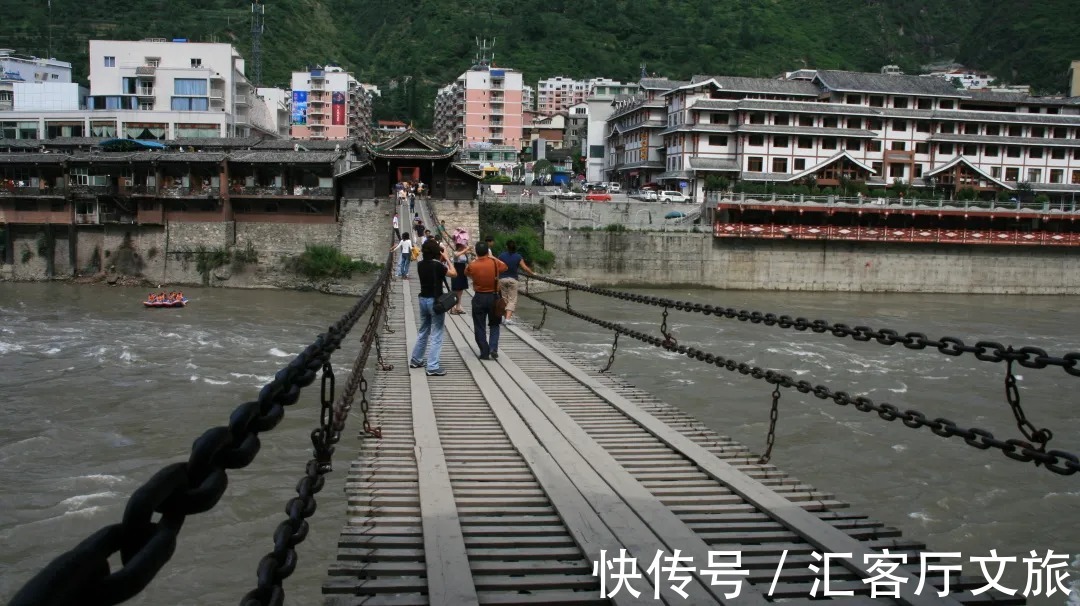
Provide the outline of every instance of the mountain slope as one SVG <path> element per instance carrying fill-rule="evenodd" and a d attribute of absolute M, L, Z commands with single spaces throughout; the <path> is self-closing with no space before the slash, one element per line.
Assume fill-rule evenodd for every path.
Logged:
<path fill-rule="evenodd" d="M 1010 82 L 1028 83 L 1045 92 L 1065 92 L 1069 60 L 1080 57 L 1080 14 L 1068 0 L 797 0 L 554 0 L 529 4 L 506 0 L 267 0 L 263 69 L 265 85 L 285 85 L 290 71 L 318 63 L 337 63 L 384 87 L 391 80 L 411 76 L 410 90 L 400 88 L 383 103 L 385 113 L 420 112 L 398 117 L 428 119 L 433 91 L 468 67 L 475 52 L 474 37 L 496 37 L 496 63 L 522 69 L 528 82 L 550 75 L 636 79 L 644 62 L 648 71 L 680 79 L 698 73 L 769 76 L 800 67 L 876 70 L 892 62 L 913 73 L 924 63 L 954 60 L 989 71 Z M 51 24 L 47 0 L 0 0 L 0 46 L 40 55 L 51 55 L 75 63 L 78 78 L 85 80 L 88 38 L 135 39 L 158 37 L 234 43 L 250 61 L 250 5 L 242 0 L 114 0 L 108 3 L 67 0 L 51 0 Z"/>

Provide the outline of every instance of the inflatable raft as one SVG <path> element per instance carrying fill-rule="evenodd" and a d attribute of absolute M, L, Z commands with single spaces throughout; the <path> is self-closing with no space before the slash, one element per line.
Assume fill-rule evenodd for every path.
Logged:
<path fill-rule="evenodd" d="M 185 307 L 189 299 L 186 297 L 178 300 L 166 301 L 142 301 L 145 307 L 159 308 L 158 307 L 164 308 Z"/>

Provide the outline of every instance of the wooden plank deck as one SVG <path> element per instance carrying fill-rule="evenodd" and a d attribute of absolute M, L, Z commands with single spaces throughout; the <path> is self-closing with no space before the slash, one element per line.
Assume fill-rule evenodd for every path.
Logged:
<path fill-rule="evenodd" d="M 847 505 L 757 460 L 746 448 L 710 430 L 694 418 L 617 378 L 597 373 L 565 347 L 521 325 L 503 328 L 498 361 L 478 361 L 470 315 L 447 315 L 442 364 L 448 375 L 428 378 L 423 369 L 408 369 L 408 347 L 414 343 L 419 318 L 415 282 L 397 283 L 389 322 L 397 332 L 384 339 L 384 353 L 395 369 L 376 374 L 370 392 L 372 421 L 383 426 L 383 439 L 364 438 L 347 480 L 348 519 L 339 542 L 338 559 L 323 586 L 327 604 L 457 605 L 462 604 L 760 604 L 774 601 L 809 602 L 819 553 L 850 553 L 832 560 L 828 576 L 833 590 L 852 590 L 855 596 L 831 598 L 835 603 L 871 604 L 865 555 L 884 551 L 909 557 L 895 574 L 905 579 L 898 598 L 874 598 L 872 603 L 929 604 L 1018 604 L 1024 600 L 990 592 L 973 596 L 982 579 L 952 578 L 952 594 L 939 599 L 940 573 L 928 580 L 922 595 L 915 595 L 923 544 L 902 538 L 899 531 L 850 511 Z M 624 589 L 610 599 L 603 598 L 594 565 L 603 550 L 609 560 L 624 550 L 637 560 L 639 577 L 630 581 L 640 598 Z M 704 573 L 712 551 L 738 551 L 746 574 L 738 597 L 726 598 L 731 589 Z M 676 549 L 692 559 L 682 598 L 665 572 L 656 582 L 646 571 L 658 551 L 670 557 Z"/>

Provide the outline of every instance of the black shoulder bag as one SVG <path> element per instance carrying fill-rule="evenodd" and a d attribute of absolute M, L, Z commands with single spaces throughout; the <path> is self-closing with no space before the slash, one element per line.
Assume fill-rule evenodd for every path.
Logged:
<path fill-rule="evenodd" d="M 437 314 L 443 314 L 456 305 L 457 301 L 456 295 L 451 291 L 444 275 L 443 279 L 443 283 L 447 288 L 445 293 L 436 297 L 433 306 L 433 311 Z M 438 288 L 438 281 L 433 282 L 433 292 L 437 292 Z M 437 275 L 437 269 L 433 269 L 436 277 Z"/>

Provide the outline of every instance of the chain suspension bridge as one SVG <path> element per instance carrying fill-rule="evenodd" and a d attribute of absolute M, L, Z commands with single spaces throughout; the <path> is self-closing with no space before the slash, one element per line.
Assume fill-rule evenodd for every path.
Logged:
<path fill-rule="evenodd" d="M 25 584 L 11 604 L 118 604 L 139 593 L 171 558 L 186 517 L 210 510 L 222 499 L 230 470 L 246 467 L 260 451 L 260 434 L 274 429 L 304 389 L 318 383 L 320 410 L 311 437 L 313 450 L 273 538 L 273 549 L 256 564 L 256 584 L 236 599 L 243 605 L 281 604 L 321 488 L 350 416 L 359 416 L 361 445 L 347 472 L 347 520 L 323 588 L 327 604 L 442 605 L 495 604 L 762 604 L 779 600 L 794 605 L 825 599 L 853 606 L 888 601 L 901 604 L 1021 604 L 1025 598 L 947 565 L 948 553 L 926 554 L 926 545 L 866 516 L 850 512 L 847 504 L 788 475 L 769 463 L 784 390 L 794 390 L 950 439 L 1032 466 L 1036 472 L 1074 476 L 1080 467 L 1076 454 L 1051 447 L 1053 432 L 1025 416 L 1014 370 L 1019 367 L 1080 375 L 1080 352 L 1056 354 L 1040 349 L 859 326 L 643 296 L 536 276 L 523 285 L 523 295 L 543 306 L 542 327 L 552 309 L 612 331 L 611 354 L 602 370 L 532 327 L 504 325 L 498 360 L 479 361 L 470 315 L 446 315 L 445 377 L 430 377 L 408 365 L 409 348 L 418 334 L 418 301 L 412 284 L 391 279 L 392 254 L 375 282 L 344 315 L 276 375 L 253 400 L 237 406 L 225 426 L 210 428 L 195 441 L 188 461 L 165 466 L 131 495 L 121 521 L 103 528 L 58 557 Z M 667 324 L 671 312 L 702 314 L 771 327 L 1002 363 L 1006 403 L 1020 435 L 1003 439 L 985 430 L 854 394 L 682 344 Z M 761 456 L 711 430 L 687 414 L 609 373 L 618 355 L 619 338 L 632 339 L 687 356 L 705 365 L 762 380 L 772 388 L 766 449 Z M 578 296 L 602 296 L 660 308 L 658 336 L 582 313 L 572 306 Z M 361 349 L 340 387 L 330 358 L 359 324 Z M 423 204 L 428 226 L 440 224 L 431 207 Z M 528 292 L 535 282 L 546 283 L 547 294 Z"/>

